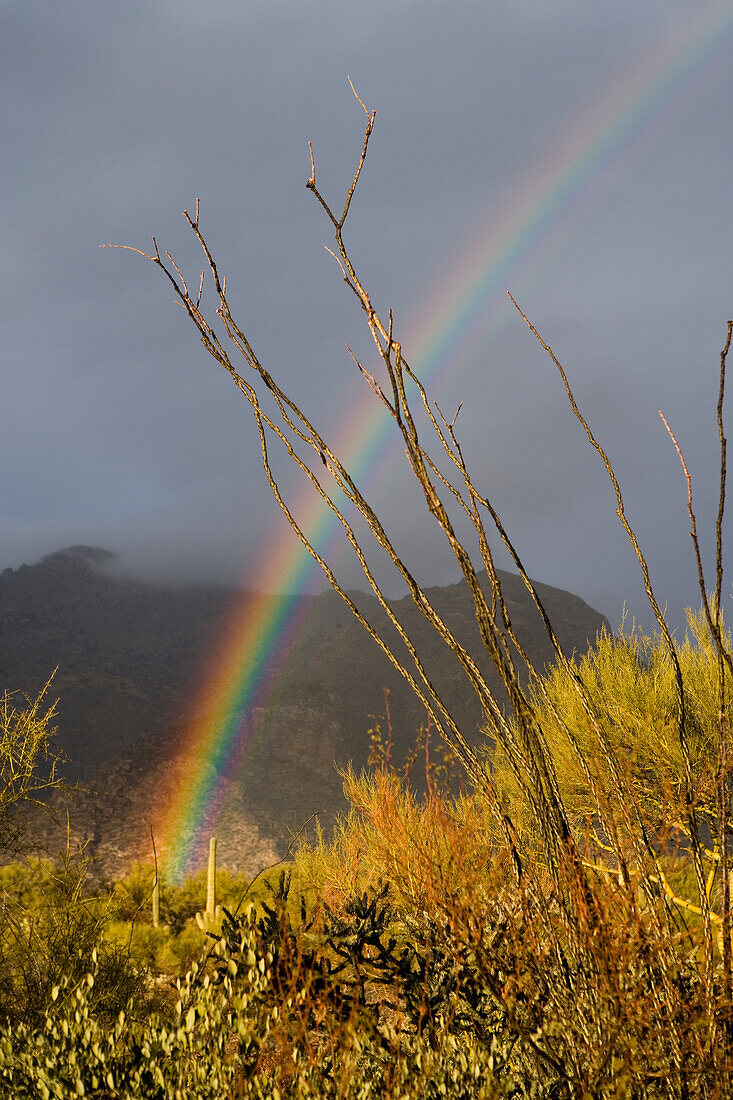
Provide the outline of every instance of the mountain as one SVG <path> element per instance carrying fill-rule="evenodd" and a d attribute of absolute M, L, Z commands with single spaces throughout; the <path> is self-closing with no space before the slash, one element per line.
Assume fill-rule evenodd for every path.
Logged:
<path fill-rule="evenodd" d="M 73 547 L 45 557 L 40 563 L 0 573 L 0 686 L 34 695 L 57 666 L 51 693 L 59 696 L 58 743 L 70 759 L 64 771 L 83 787 L 68 801 L 53 799 L 57 817 L 75 840 L 86 841 L 106 874 L 118 874 L 130 859 L 151 854 L 150 829 L 158 834 L 172 800 L 185 801 L 193 779 L 208 767 L 185 724 L 235 609 L 240 616 L 261 595 L 206 584 L 166 588 L 118 578 L 106 570 L 113 555 L 97 548 Z M 267 689 L 248 716 L 242 755 L 219 789 L 218 848 L 222 863 L 252 871 L 284 851 L 289 836 L 318 811 L 325 831 L 344 803 L 336 765 L 364 766 L 370 751 L 369 731 L 378 719 L 385 733 L 385 690 L 388 694 L 395 761 L 402 762 L 425 718 L 418 699 L 335 593 L 304 598 L 299 613 L 300 625 Z M 481 713 L 456 659 L 407 597 L 391 602 L 417 647 L 428 672 L 471 742 L 480 742 Z M 580 598 L 541 583 L 537 587 L 565 652 L 585 651 L 606 621 Z M 498 689 L 496 677 L 478 640 L 472 601 L 465 582 L 427 590 L 432 603 Z M 552 659 L 552 649 L 520 577 L 503 572 L 499 575 L 518 635 L 539 668 Z M 401 644 L 375 597 L 362 593 L 350 595 L 381 635 L 399 650 Z M 52 821 L 34 816 L 33 827 L 38 843 L 59 847 L 62 835 Z"/>

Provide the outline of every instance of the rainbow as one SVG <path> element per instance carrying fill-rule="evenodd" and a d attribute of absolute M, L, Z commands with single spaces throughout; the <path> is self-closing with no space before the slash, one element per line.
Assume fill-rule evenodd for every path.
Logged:
<path fill-rule="evenodd" d="M 702 96 L 730 60 L 733 2 L 700 3 L 683 18 L 674 22 L 603 95 L 576 116 L 567 132 L 494 209 L 479 234 L 428 296 L 401 340 L 409 361 L 424 381 L 445 384 L 465 366 L 478 342 L 495 326 L 506 303 L 505 289 L 535 276 L 575 221 L 662 133 L 677 125 L 684 111 Z M 194 762 L 163 796 L 156 837 L 167 874 L 175 881 L 190 870 L 203 838 L 215 831 L 217 817 L 231 778 L 248 745 L 253 709 L 261 705 L 289 646 L 302 623 L 308 604 L 298 594 L 316 566 L 289 530 L 273 545 L 269 541 L 247 584 L 248 593 L 236 608 L 204 674 L 187 722 L 180 749 L 181 759 Z M 396 458 L 388 442 L 391 421 L 369 390 L 333 446 L 355 478 L 373 484 L 383 477 L 383 464 Z M 326 557 L 338 523 L 315 495 L 300 522 L 311 543 Z M 253 595 L 253 591 L 287 593 L 280 596 Z"/>

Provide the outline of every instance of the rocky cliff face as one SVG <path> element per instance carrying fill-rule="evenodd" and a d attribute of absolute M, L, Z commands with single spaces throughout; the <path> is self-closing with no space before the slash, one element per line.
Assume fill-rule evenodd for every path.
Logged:
<path fill-rule="evenodd" d="M 53 848 L 65 842 L 67 807 L 72 840 L 86 841 L 107 874 L 118 874 L 128 860 L 151 855 L 150 829 L 158 830 L 173 790 L 181 790 L 204 764 L 186 733 L 186 720 L 201 673 L 234 608 L 241 609 L 252 594 L 205 585 L 166 589 L 113 578 L 104 571 L 108 553 L 78 546 L 50 556 L 37 565 L 0 573 L 0 685 L 34 694 L 57 665 L 52 694 L 59 696 L 59 743 L 70 758 L 68 773 L 85 787 L 67 803 L 53 801 L 60 829 L 39 818 L 32 823 L 39 841 Z M 395 759 L 402 761 L 424 717 L 418 700 L 334 593 L 307 599 L 301 627 L 267 692 L 250 715 L 245 749 L 223 788 L 217 829 L 220 861 L 250 872 L 284 851 L 289 838 L 312 813 L 319 812 L 326 832 L 343 803 L 336 766 L 365 765 L 369 750 L 369 730 L 384 712 L 384 689 L 389 691 Z M 457 662 L 409 599 L 394 602 L 429 671 L 470 740 L 480 742 L 481 714 Z M 560 589 L 537 586 L 566 652 L 585 651 L 606 621 L 581 600 Z M 463 583 L 429 590 L 434 605 L 496 684 L 476 635 L 473 604 Z M 553 656 L 540 621 L 519 578 L 503 572 L 501 578 L 515 626 L 537 666 L 543 666 Z M 372 596 L 354 594 L 355 600 L 385 637 L 392 635 L 384 613 Z"/>

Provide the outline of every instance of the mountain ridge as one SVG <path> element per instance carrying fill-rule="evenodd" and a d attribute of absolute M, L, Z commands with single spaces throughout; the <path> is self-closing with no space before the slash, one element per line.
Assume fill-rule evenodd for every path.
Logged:
<path fill-rule="evenodd" d="M 68 833 L 74 842 L 86 843 L 105 874 L 119 874 L 131 859 L 152 856 L 151 831 L 160 830 L 172 790 L 183 805 L 197 773 L 209 766 L 191 744 L 189 713 L 232 614 L 268 597 L 209 584 L 170 588 L 119 578 L 105 571 L 114 556 L 98 547 L 69 547 L 33 565 L 0 572 L 0 686 L 35 694 L 58 664 L 51 692 L 59 697 L 59 745 L 72 759 L 67 773 L 84 785 L 68 804 Z M 328 823 L 344 806 L 337 766 L 364 767 L 369 756 L 369 731 L 384 713 L 384 692 L 388 690 L 395 761 L 403 761 L 424 718 L 420 702 L 336 594 L 308 595 L 301 624 L 264 695 L 249 716 L 239 756 L 223 797 L 218 827 L 220 860 L 250 872 L 284 851 L 290 836 L 315 812 Z M 412 637 L 430 675 L 472 743 L 481 743 L 481 713 L 457 662 L 409 596 L 391 602 Z M 565 652 L 584 651 L 607 622 L 604 617 L 564 589 L 536 585 Z M 428 598 L 486 673 L 494 688 L 501 690 L 477 634 L 472 599 L 464 582 L 426 589 Z M 500 571 L 503 589 L 517 632 L 539 668 L 553 658 L 552 647 L 520 577 Z M 62 846 L 66 832 L 66 803 L 52 800 L 61 827 L 34 816 L 33 827 L 38 843 L 47 847 Z M 374 596 L 354 592 L 354 599 L 383 637 L 398 647 L 401 643 Z"/>

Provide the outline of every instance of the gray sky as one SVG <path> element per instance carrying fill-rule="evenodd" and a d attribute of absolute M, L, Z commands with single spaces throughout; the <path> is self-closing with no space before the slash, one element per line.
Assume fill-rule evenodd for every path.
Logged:
<path fill-rule="evenodd" d="M 698 524 L 709 548 L 717 493 L 715 414 L 718 357 L 733 308 L 731 186 L 733 75 L 733 5 L 702 0 L 593 0 L 311 0 L 127 0 L 123 5 L 96 0 L 5 0 L 0 4 L 2 199 L 2 315 L 0 429 L 0 567 L 17 566 L 72 543 L 94 543 L 118 552 L 120 569 L 160 579 L 214 578 L 254 585 L 263 576 L 263 554 L 287 536 L 260 469 L 257 440 L 247 406 L 201 346 L 158 272 L 131 253 L 98 249 L 106 241 L 147 248 L 152 232 L 196 281 L 201 262 L 180 213 L 200 196 L 202 226 L 228 280 L 231 304 L 265 365 L 309 409 L 327 438 L 368 398 L 343 346 L 347 339 L 376 370 L 361 318 L 323 244 L 331 243 L 327 221 L 306 188 L 309 138 L 316 151 L 319 186 L 339 205 L 362 141 L 364 117 L 346 79 L 378 114 L 370 154 L 348 226 L 347 244 L 379 308 L 392 307 L 408 360 L 430 309 L 456 292 L 460 275 L 488 260 L 477 248 L 536 184 L 536 206 L 547 199 L 564 150 L 577 146 L 582 171 L 569 171 L 552 210 L 534 226 L 527 206 L 525 249 L 434 369 L 435 394 L 448 410 L 464 400 L 459 426 L 479 484 L 495 503 L 534 577 L 576 592 L 618 623 L 623 603 L 648 622 L 635 560 L 619 528 L 610 484 L 568 409 L 555 370 L 502 294 L 510 288 L 564 363 L 586 414 L 614 461 L 660 597 L 677 623 L 684 604 L 698 602 L 680 466 L 656 412 L 661 406 L 677 432 L 693 474 Z M 399 467 L 400 449 L 386 443 L 363 483 L 422 582 L 438 584 L 456 581 L 458 568 L 423 518 L 420 499 Z M 669 36 L 678 34 L 656 102 L 643 81 Z M 710 49 L 695 47 L 698 32 L 718 12 L 722 28 Z M 336 561 L 347 583 L 358 585 L 357 572 L 338 549 Z M 304 486 L 284 473 L 286 488 L 298 502 Z"/>

